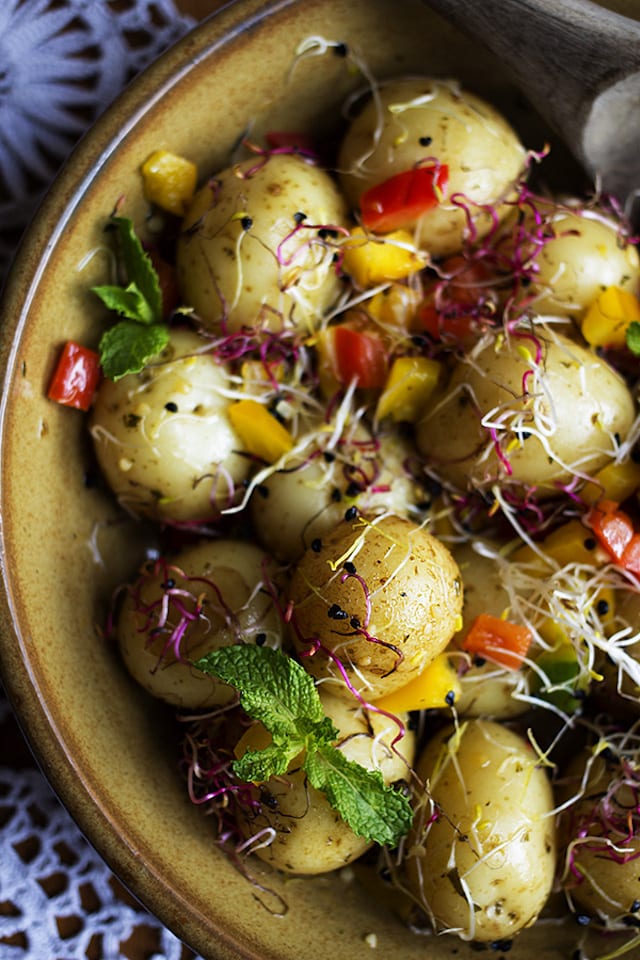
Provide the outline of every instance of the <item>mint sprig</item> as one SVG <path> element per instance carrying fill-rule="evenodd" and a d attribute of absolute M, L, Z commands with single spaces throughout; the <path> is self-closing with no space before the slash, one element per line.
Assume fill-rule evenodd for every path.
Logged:
<path fill-rule="evenodd" d="M 299 663 L 279 651 L 250 644 L 238 644 L 213 651 L 195 663 L 196 667 L 236 687 L 240 693 L 240 704 L 250 717 L 260 721 L 271 735 L 271 743 L 262 750 L 248 749 L 243 757 L 233 762 L 233 772 L 246 782 L 260 782 L 285 773 L 293 759 L 303 754 L 302 765 L 312 786 L 325 793 L 329 801 L 356 834 L 370 841 L 395 846 L 411 827 L 412 811 L 408 798 L 385 783 L 379 771 L 368 769 L 346 757 L 334 744 L 340 733 L 325 713 L 313 679 Z"/>
<path fill-rule="evenodd" d="M 116 228 L 118 265 L 126 278 L 126 286 L 112 285 L 96 285 L 91 289 L 101 299 L 105 306 L 123 318 L 103 334 L 99 346 L 101 364 L 105 376 L 115 381 L 130 373 L 137 373 L 155 356 L 163 350 L 169 341 L 169 328 L 162 321 L 162 293 L 157 272 L 150 258 L 144 249 L 131 220 L 125 217 L 113 216 L 110 223 Z"/>

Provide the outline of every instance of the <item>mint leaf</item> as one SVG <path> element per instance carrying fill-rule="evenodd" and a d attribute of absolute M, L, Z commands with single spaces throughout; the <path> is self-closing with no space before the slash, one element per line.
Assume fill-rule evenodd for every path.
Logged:
<path fill-rule="evenodd" d="M 395 847 L 411 826 L 413 814 L 408 798 L 385 783 L 379 770 L 368 770 L 356 762 L 350 760 L 337 748 L 325 745 L 307 755 L 304 766 L 312 786 L 324 792 L 332 806 L 337 810 L 355 833 L 370 841 Z"/>
<path fill-rule="evenodd" d="M 280 651 L 248 644 L 239 644 L 213 651 L 195 663 L 196 667 L 236 687 L 240 693 L 240 704 L 251 717 L 261 721 L 272 737 L 272 743 L 263 750 L 248 750 L 241 759 L 233 762 L 234 773 L 241 779 L 250 782 L 260 782 L 285 773 L 291 761 L 306 750 L 302 765 L 313 787 L 325 793 L 330 803 L 357 834 L 371 841 L 395 846 L 412 825 L 412 811 L 408 798 L 386 785 L 379 771 L 372 771 L 349 759 L 333 745 L 340 735 L 332 721 L 325 714 L 313 679 L 299 663 Z"/>
<path fill-rule="evenodd" d="M 135 231 L 133 223 L 129 218 L 115 216 L 111 218 L 118 231 L 119 251 L 127 279 L 130 284 L 134 284 L 148 305 L 153 322 L 160 322 L 162 318 L 162 295 L 158 276 L 150 257 L 145 251 L 140 240 Z"/>
<path fill-rule="evenodd" d="M 100 341 L 99 348 L 102 368 L 105 376 L 115 381 L 130 373 L 136 373 L 143 369 L 148 362 L 165 348 L 169 341 L 169 329 L 166 325 L 154 324 L 146 326 L 130 320 L 122 320 L 104 333 Z"/>
<path fill-rule="evenodd" d="M 304 744 L 296 741 L 290 741 L 286 745 L 273 743 L 260 750 L 249 749 L 242 757 L 233 762 L 233 771 L 242 781 L 259 783 L 263 782 L 274 776 L 279 776 L 285 774 L 290 763 L 304 748 Z"/>
<path fill-rule="evenodd" d="M 125 288 L 114 285 L 104 285 L 92 287 L 93 292 L 97 294 L 108 309 L 112 310 L 124 317 L 142 324 L 149 325 L 154 323 L 155 318 L 149 304 L 134 282 Z"/>
<path fill-rule="evenodd" d="M 637 321 L 632 321 L 627 328 L 626 333 L 626 344 L 630 351 L 636 356 L 640 356 L 640 323 Z"/>
<path fill-rule="evenodd" d="M 205 672 L 211 672 L 240 691 L 240 704 L 251 717 L 260 721 L 272 735 L 277 730 L 297 738 L 303 736 L 317 724 L 322 724 L 326 719 L 313 679 L 301 665 L 282 652 L 268 647 L 259 647 L 252 644 L 237 644 L 213 651 L 197 662 L 196 666 Z"/>

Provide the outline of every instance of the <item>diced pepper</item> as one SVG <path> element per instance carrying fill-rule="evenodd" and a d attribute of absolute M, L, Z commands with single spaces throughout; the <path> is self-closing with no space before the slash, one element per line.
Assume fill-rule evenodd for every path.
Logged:
<path fill-rule="evenodd" d="M 397 174 L 365 191 L 360 198 L 361 219 L 365 228 L 381 233 L 387 233 L 396 229 L 409 226 L 441 201 L 448 184 L 448 167 L 444 164 L 436 164 L 415 167 Z"/>
<path fill-rule="evenodd" d="M 98 353 L 72 341 L 67 341 L 63 348 L 48 388 L 48 398 L 58 403 L 84 411 L 89 410 L 96 389 L 101 379 L 100 360 Z"/>
<path fill-rule="evenodd" d="M 378 389 L 382 388 L 386 381 L 389 364 L 389 349 L 384 339 L 371 324 L 365 314 L 359 314 L 354 311 L 346 315 L 348 319 L 343 322 L 327 328 L 318 335 L 316 346 L 319 362 L 319 372 L 324 392 L 334 392 L 331 387 L 345 386 L 355 381 L 358 387 L 365 389 L 373 388 Z"/>
<path fill-rule="evenodd" d="M 416 326 L 419 331 L 428 333 L 435 341 L 447 343 L 462 343 L 476 335 L 477 327 L 477 322 L 471 314 L 448 314 L 437 308 L 433 299 L 425 299 L 416 312 Z"/>
<path fill-rule="evenodd" d="M 417 311 L 414 328 L 416 332 L 426 332 L 436 341 L 457 344 L 476 339 L 489 324 L 494 313 L 497 296 L 495 287 L 497 280 L 495 274 L 484 261 L 469 260 L 461 256 L 453 256 L 444 261 L 440 267 L 442 278 L 434 282 Z"/>
<path fill-rule="evenodd" d="M 426 668 L 422 673 L 403 687 L 388 694 L 375 702 L 375 706 L 391 713 L 401 713 L 416 710 L 445 708 L 454 704 L 461 694 L 461 685 L 455 669 L 446 654 L 439 654 Z"/>
<path fill-rule="evenodd" d="M 586 503 L 593 504 L 602 499 L 613 501 L 620 503 L 626 500 L 640 488 L 640 465 L 630 460 L 618 463 L 611 462 L 599 471 L 594 477 L 581 491 L 581 497 Z"/>
<path fill-rule="evenodd" d="M 425 255 L 417 249 L 411 235 L 407 231 L 397 230 L 382 237 L 369 237 L 361 227 L 355 227 L 342 246 L 343 256 L 342 266 L 345 273 L 349 274 L 358 287 L 365 289 L 383 282 L 403 279 L 423 268 L 427 261 Z"/>
<path fill-rule="evenodd" d="M 613 560 L 620 562 L 635 533 L 633 522 L 629 516 L 619 508 L 618 502 L 613 501 L 601 500 L 592 507 L 587 516 L 587 521 L 598 541 Z"/>
<path fill-rule="evenodd" d="M 376 415 L 379 419 L 389 416 L 395 421 L 416 422 L 441 379 L 443 370 L 442 362 L 424 357 L 398 357 L 393 362 L 383 391 L 377 404 Z"/>
<path fill-rule="evenodd" d="M 590 565 L 598 561 L 593 540 L 592 532 L 578 520 L 571 520 L 557 528 L 538 544 L 540 549 L 544 555 L 554 560 L 562 567 L 571 563 Z M 527 545 L 514 552 L 509 558 L 514 562 L 531 564 L 534 568 L 539 565 L 541 573 L 548 573 L 548 566 L 533 549 Z"/>
<path fill-rule="evenodd" d="M 632 322 L 640 322 L 640 302 L 634 294 L 617 286 L 609 286 L 598 295 L 588 308 L 581 324 L 582 333 L 586 341 L 593 346 L 603 346 L 617 348 L 625 346 L 627 329 Z"/>
<path fill-rule="evenodd" d="M 274 463 L 293 447 L 293 438 L 288 430 L 270 413 L 263 403 L 251 399 L 244 399 L 231 404 L 228 409 L 228 414 L 231 424 L 240 438 L 247 451 L 268 463 Z"/>
<path fill-rule="evenodd" d="M 400 283 L 392 283 L 390 286 L 379 292 L 366 302 L 365 306 L 368 313 L 374 320 L 386 326 L 396 327 L 402 330 L 409 330 L 412 325 L 416 310 L 420 302 L 420 294 L 411 287 Z"/>
<path fill-rule="evenodd" d="M 513 670 L 520 668 L 532 642 L 532 635 L 529 628 L 483 612 L 475 619 L 462 643 L 462 648 L 468 652 L 478 654 L 487 659 Z"/>
<path fill-rule="evenodd" d="M 164 150 L 157 150 L 144 162 L 141 168 L 144 182 L 144 192 L 147 199 L 161 208 L 177 216 L 183 216 L 194 195 L 197 182 L 197 168 L 195 164 L 183 157 Z"/>
<path fill-rule="evenodd" d="M 570 714 L 575 712 L 581 704 L 581 697 L 574 694 L 584 693 L 588 686 L 588 677 L 580 678 L 581 671 L 577 654 L 572 644 L 563 641 L 554 649 L 541 653 L 535 662 L 545 676 L 541 676 L 538 672 L 533 674 L 532 692 Z"/>

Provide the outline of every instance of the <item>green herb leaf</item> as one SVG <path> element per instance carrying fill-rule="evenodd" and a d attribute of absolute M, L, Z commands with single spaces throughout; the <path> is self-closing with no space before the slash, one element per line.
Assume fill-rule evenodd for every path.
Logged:
<path fill-rule="evenodd" d="M 115 381 L 130 373 L 136 373 L 143 369 L 148 362 L 165 348 L 169 341 L 169 327 L 159 324 L 145 325 L 129 320 L 122 320 L 104 333 L 100 341 L 99 348 L 102 368 L 105 376 Z"/>
<path fill-rule="evenodd" d="M 261 721 L 272 737 L 272 743 L 263 750 L 249 750 L 240 760 L 234 761 L 233 768 L 238 777 L 249 782 L 259 782 L 284 773 L 294 758 L 306 750 L 302 764 L 312 785 L 325 793 L 329 801 L 357 834 L 382 844 L 396 845 L 412 824 L 412 811 L 408 798 L 386 785 L 379 771 L 371 771 L 348 759 L 334 744 L 340 733 L 325 714 L 313 679 L 300 664 L 280 651 L 247 643 L 217 649 L 196 662 L 196 667 L 236 687 L 240 693 L 240 704 L 251 717 Z"/>
<path fill-rule="evenodd" d="M 626 342 L 627 346 L 632 353 L 637 356 L 640 356 L 640 323 L 637 321 L 632 321 L 629 325 L 626 331 Z"/>
<path fill-rule="evenodd" d="M 126 288 L 114 285 L 93 286 L 93 292 L 98 295 L 107 308 L 130 320 L 135 321 L 141 324 L 150 325 L 154 323 L 155 319 L 148 301 L 142 294 L 135 283 L 130 283 Z"/>
<path fill-rule="evenodd" d="M 152 318 L 151 322 L 160 322 L 162 318 L 162 294 L 158 276 L 150 257 L 145 251 L 140 240 L 135 231 L 133 223 L 129 218 L 113 216 L 112 222 L 118 230 L 119 250 L 122 262 L 128 282 L 136 287 L 149 306 L 150 314 Z"/>
<path fill-rule="evenodd" d="M 341 815 L 355 833 L 370 841 L 395 846 L 411 827 L 413 812 L 407 797 L 385 783 L 379 770 L 369 770 L 349 759 L 337 748 L 323 745 L 317 750 L 308 753 L 304 765 L 311 784 L 316 788 L 325 792 L 330 803 Z"/>

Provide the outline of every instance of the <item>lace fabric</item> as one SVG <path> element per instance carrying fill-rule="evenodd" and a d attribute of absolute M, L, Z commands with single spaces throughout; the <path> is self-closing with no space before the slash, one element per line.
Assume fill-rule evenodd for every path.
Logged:
<path fill-rule="evenodd" d="M 57 170 L 87 127 L 97 118 L 131 78 L 194 24 L 194 19 L 182 15 L 171 0 L 2 0 L 0 7 L 0 287 L 18 240 Z"/>
<path fill-rule="evenodd" d="M 196 23 L 169 0 L 0 0 L 0 287 L 20 236 L 50 182 L 81 135 L 136 73 Z M 143 956 L 149 960 L 191 960 L 195 955 L 130 897 L 80 832 L 30 759 L 0 688 L 0 960 L 101 960 Z"/>

